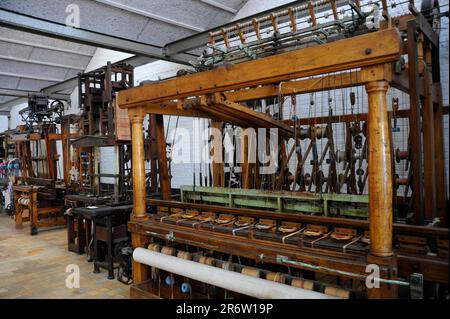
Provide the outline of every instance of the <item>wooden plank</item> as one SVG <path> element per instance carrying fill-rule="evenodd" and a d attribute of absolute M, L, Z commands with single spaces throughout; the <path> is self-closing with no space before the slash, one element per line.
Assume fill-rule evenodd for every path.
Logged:
<path fill-rule="evenodd" d="M 148 101 L 155 103 L 191 96 L 242 88 L 254 85 L 288 80 L 354 68 L 396 61 L 399 57 L 402 47 L 401 37 L 395 28 L 367 34 L 312 47 L 246 62 L 240 64 L 232 65 L 156 83 L 146 85 L 129 89 L 118 93 L 118 103 L 121 108 L 133 107 L 138 103 Z"/>

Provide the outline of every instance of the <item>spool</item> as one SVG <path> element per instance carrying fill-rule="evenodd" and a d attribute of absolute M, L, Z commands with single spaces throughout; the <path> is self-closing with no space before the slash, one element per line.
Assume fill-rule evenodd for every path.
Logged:
<path fill-rule="evenodd" d="M 276 272 L 271 272 L 266 274 L 266 279 L 272 281 L 285 284 L 285 278 L 282 273 Z"/>
<path fill-rule="evenodd" d="M 299 279 L 301 278 L 296 278 L 291 281 L 291 286 L 293 286 L 297 288 L 300 288 L 313 291 L 314 286 L 314 282 L 309 280 Z"/>
<path fill-rule="evenodd" d="M 167 286 L 171 286 L 175 284 L 175 278 L 173 276 L 169 275 L 165 278 L 165 283 Z"/>
<path fill-rule="evenodd" d="M 355 144 L 355 148 L 357 149 L 361 149 L 362 147 L 363 138 L 360 134 L 354 136 L 353 140 Z"/>
<path fill-rule="evenodd" d="M 311 180 L 312 182 L 311 175 L 308 173 L 307 172 L 304 176 L 304 182 L 306 186 L 312 185 L 311 184 Z"/>
<path fill-rule="evenodd" d="M 147 249 L 152 250 L 150 251 L 160 252 L 161 250 L 161 246 L 159 244 L 155 243 L 152 243 L 148 245 Z"/>
<path fill-rule="evenodd" d="M 175 256 L 176 254 L 176 249 L 172 247 L 164 246 L 163 248 L 162 246 L 161 253 L 162 253 L 166 255 L 168 255 Z"/>
<path fill-rule="evenodd" d="M 226 270 L 233 271 L 233 265 L 232 263 L 228 261 L 229 262 L 224 262 L 221 267 L 222 269 Z"/>
<path fill-rule="evenodd" d="M 181 286 L 181 292 L 184 293 L 189 293 L 191 290 L 191 285 L 189 283 L 185 282 L 183 282 Z"/>
<path fill-rule="evenodd" d="M 179 258 L 181 258 L 187 260 L 192 260 L 192 254 L 188 252 L 184 251 L 178 251 L 177 256 Z"/>
<path fill-rule="evenodd" d="M 214 266 L 214 258 L 211 257 L 201 256 L 199 260 L 199 263 L 211 266 Z"/>
<path fill-rule="evenodd" d="M 399 187 L 400 186 L 404 186 L 408 185 L 408 178 L 400 178 L 397 173 L 395 176 L 395 185 L 397 190 Z"/>
<path fill-rule="evenodd" d="M 327 128 L 325 127 L 312 127 L 311 130 L 311 138 L 315 137 L 315 138 L 319 139 L 328 137 L 327 136 Z"/>
<path fill-rule="evenodd" d="M 350 291 L 347 290 L 329 286 L 327 288 L 326 286 L 324 293 L 327 295 L 341 298 L 346 299 L 350 299 Z"/>
<path fill-rule="evenodd" d="M 309 128 L 301 128 L 300 131 L 300 139 L 303 140 L 309 138 L 310 138 L 311 134 L 311 129 Z"/>
<path fill-rule="evenodd" d="M 399 163 L 403 160 L 409 159 L 408 158 L 409 156 L 408 151 L 399 151 L 401 150 L 397 148 L 395 152 L 396 160 L 397 163 Z"/>
<path fill-rule="evenodd" d="M 249 268 L 242 268 L 241 273 L 242 274 L 253 277 L 260 278 L 261 276 L 261 271 L 257 269 Z"/>

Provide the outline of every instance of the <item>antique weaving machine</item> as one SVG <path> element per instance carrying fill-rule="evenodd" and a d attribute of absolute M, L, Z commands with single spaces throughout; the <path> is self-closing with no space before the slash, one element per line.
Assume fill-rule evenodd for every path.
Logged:
<path fill-rule="evenodd" d="M 63 118 L 62 125 L 64 154 L 68 154 L 64 158 L 66 169 L 64 179 L 68 191 L 65 197 L 65 202 L 67 207 L 68 233 L 68 250 L 80 254 L 87 252 L 89 256 L 94 255 L 93 240 L 97 234 L 93 234 L 92 220 L 76 213 L 77 208 L 90 207 L 96 207 L 102 205 L 113 205 L 117 206 L 131 203 L 131 191 L 130 148 L 131 134 L 127 110 L 119 109 L 116 103 L 116 93 L 133 86 L 134 80 L 133 66 L 120 63 L 114 64 L 108 62 L 106 66 L 79 75 L 79 107 L 81 111 L 81 115 L 69 115 Z M 115 167 L 107 167 L 107 163 L 101 163 L 102 148 L 110 148 L 110 155 Z M 119 237 L 126 237 L 126 218 L 118 224 L 123 224 L 123 229 Z"/>
<path fill-rule="evenodd" d="M 448 296 L 448 197 L 443 146 L 443 112 L 439 67 L 439 3 L 424 0 L 419 11 L 412 1 L 354 1 L 321 0 L 305 2 L 246 21 L 239 21 L 210 32 L 209 42 L 191 50 L 200 54 L 190 69 L 180 71 L 176 77 L 118 92 L 118 105 L 128 111 L 132 127 L 133 216 L 129 226 L 134 250 L 132 296 L 147 298 L 237 298 L 241 297 L 362 298 L 440 298 Z M 194 168 L 193 185 L 182 186 L 179 191 L 172 189 L 163 115 L 200 118 L 207 122 L 210 164 L 199 171 Z M 144 137 L 143 121 L 149 121 L 153 142 L 150 186 L 147 180 Z M 260 152 L 274 154 L 275 170 L 263 172 L 266 161 L 252 161 L 249 157 Z M 230 158 L 242 155 L 242 161 L 225 161 L 227 139 L 242 146 Z M 251 138 L 252 129 L 265 129 L 262 146 Z M 376 286 L 366 283 L 372 266 L 379 270 Z M 275 134 L 276 142 L 269 142 Z"/>
<path fill-rule="evenodd" d="M 28 95 L 28 106 L 20 111 L 24 125 L 19 125 L 11 135 L 11 140 L 16 143 L 17 156 L 20 160 L 21 170 L 20 176 L 15 177 L 15 183 L 13 187 L 13 191 L 16 227 L 21 228 L 24 221 L 29 221 L 32 235 L 38 234 L 38 228 L 42 228 L 65 225 L 66 221 L 63 215 L 65 187 L 58 179 L 58 164 L 59 156 L 57 150 L 56 141 L 61 139 L 61 135 L 58 131 L 57 122 L 61 119 L 64 109 L 63 102 L 56 100 L 50 103 L 47 95 L 39 93 Z"/>

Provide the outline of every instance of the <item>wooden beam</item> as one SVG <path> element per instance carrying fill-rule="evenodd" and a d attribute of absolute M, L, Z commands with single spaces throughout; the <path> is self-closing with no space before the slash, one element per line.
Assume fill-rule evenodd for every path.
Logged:
<path fill-rule="evenodd" d="M 320 91 L 352 87 L 365 84 L 361 77 L 360 71 L 355 71 L 338 74 L 328 75 L 320 77 L 304 79 L 296 81 L 283 82 L 278 85 L 268 85 L 225 93 L 227 99 L 238 103 L 270 97 L 276 97 L 280 95 L 287 96 L 292 95 L 303 94 Z"/>
<path fill-rule="evenodd" d="M 362 35 L 329 43 L 250 61 L 234 65 L 228 65 L 212 70 L 193 74 L 169 80 L 137 87 L 122 91 L 118 93 L 118 103 L 121 108 L 127 108 L 134 107 L 143 102 L 158 103 L 191 96 L 236 89 L 263 84 L 271 83 L 332 72 L 396 61 L 399 57 L 402 49 L 402 43 L 400 35 L 395 28 Z M 328 58 L 333 55 L 333 59 Z"/>

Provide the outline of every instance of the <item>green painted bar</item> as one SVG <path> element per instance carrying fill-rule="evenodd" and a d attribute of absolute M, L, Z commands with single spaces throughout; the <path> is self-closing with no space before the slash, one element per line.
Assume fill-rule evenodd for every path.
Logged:
<path fill-rule="evenodd" d="M 269 210 L 273 210 L 276 212 L 293 212 L 332 215 L 339 215 L 363 218 L 367 218 L 368 210 L 368 195 L 336 194 L 327 193 L 323 194 L 313 193 L 305 193 L 281 191 L 271 191 L 251 189 L 242 189 L 215 187 L 181 186 L 181 197 L 183 202 L 210 203 L 228 206 L 254 208 Z"/>

